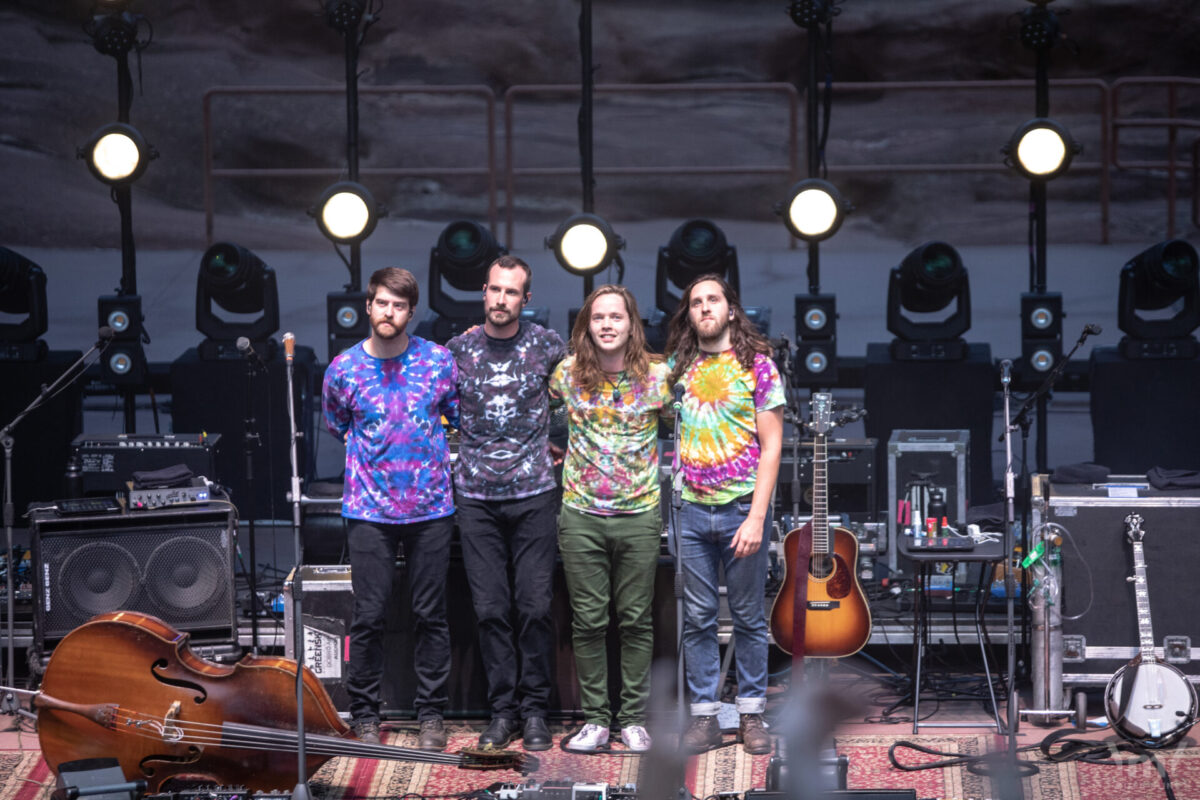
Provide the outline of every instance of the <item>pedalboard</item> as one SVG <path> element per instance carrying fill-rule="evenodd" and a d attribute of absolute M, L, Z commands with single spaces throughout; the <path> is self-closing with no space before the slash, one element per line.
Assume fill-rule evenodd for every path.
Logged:
<path fill-rule="evenodd" d="M 148 510 L 184 504 L 191 504 L 208 502 L 211 495 L 208 483 L 202 478 L 192 477 L 188 486 L 139 489 L 135 489 L 131 482 L 127 483 L 127 508 L 131 511 Z"/>

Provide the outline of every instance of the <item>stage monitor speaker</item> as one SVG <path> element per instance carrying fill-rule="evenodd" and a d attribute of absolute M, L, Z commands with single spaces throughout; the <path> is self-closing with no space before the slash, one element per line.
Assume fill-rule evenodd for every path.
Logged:
<path fill-rule="evenodd" d="M 233 510 L 227 503 L 171 509 L 167 508 L 133 513 L 61 516 L 51 509 L 31 512 L 35 604 L 35 643 L 43 654 L 70 631 L 97 614 L 121 610 L 149 613 L 178 629 L 211 641 L 236 641 L 233 560 L 235 532 Z"/>
<path fill-rule="evenodd" d="M 174 431 L 202 431 L 222 434 L 221 448 L 216 456 L 216 469 L 243 519 L 276 519 L 289 517 L 287 494 L 290 488 L 289 419 L 286 403 L 287 393 L 286 365 L 282 349 L 266 362 L 267 372 L 253 377 L 253 392 L 247 409 L 247 362 L 243 359 L 200 359 L 197 349 L 189 349 L 170 366 Z M 308 479 L 313 474 L 314 404 L 320 381 L 316 373 L 316 358 L 311 347 L 295 347 L 294 397 L 296 422 L 302 435 L 296 446 L 301 479 Z M 247 416 L 253 417 L 259 441 L 252 444 L 253 498 L 247 474 L 245 429 Z"/>
<path fill-rule="evenodd" d="M 1089 364 L 1090 406 L 1094 445 L 1094 462 L 1106 466 L 1116 474 L 1144 474 L 1154 467 L 1200 470 L 1200 422 L 1197 418 L 1196 398 L 1200 396 L 1200 359 L 1125 359 L 1114 346 L 1093 349 Z"/>
<path fill-rule="evenodd" d="M 82 429 L 82 382 L 75 382 L 23 419 L 13 432 L 14 441 L 12 483 L 14 508 L 19 515 L 33 502 L 67 497 L 68 488 L 65 476 L 71 441 Z M 38 396 L 42 386 L 51 384 L 83 354 L 77 351 L 50 351 L 44 360 L 30 362 L 0 361 L 0 384 L 5 388 L 0 393 L 0 427 L 13 419 Z"/>
<path fill-rule="evenodd" d="M 870 343 L 868 347 L 864 378 L 864 401 L 868 414 L 864 422 L 865 434 L 878 440 L 876 464 L 885 464 L 885 448 L 894 430 L 915 429 L 966 429 L 970 434 L 969 504 L 981 505 L 992 502 L 994 492 L 992 483 L 993 403 L 996 381 L 988 344 L 969 344 L 966 359 L 956 361 L 892 361 L 887 343 Z M 877 469 L 878 496 L 882 497 L 886 488 L 878 484 L 887 476 Z"/>

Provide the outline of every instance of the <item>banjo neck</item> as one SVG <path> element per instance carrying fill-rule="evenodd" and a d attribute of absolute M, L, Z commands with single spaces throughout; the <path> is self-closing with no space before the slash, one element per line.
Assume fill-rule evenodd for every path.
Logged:
<path fill-rule="evenodd" d="M 1134 574 L 1126 580 L 1134 584 L 1140 646 L 1141 661 L 1151 663 L 1157 661 L 1155 649 L 1148 589 L 1148 582 L 1143 543 L 1144 533 L 1141 528 L 1142 518 L 1135 513 L 1126 517 L 1127 535 L 1131 542 L 1134 564 Z"/>

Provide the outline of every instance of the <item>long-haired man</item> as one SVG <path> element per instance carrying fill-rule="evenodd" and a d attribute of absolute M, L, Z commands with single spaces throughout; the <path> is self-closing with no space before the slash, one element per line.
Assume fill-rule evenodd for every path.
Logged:
<path fill-rule="evenodd" d="M 718 566 L 724 566 L 728 603 L 733 622 L 738 686 L 739 737 L 747 753 L 769 753 L 772 744 L 763 724 L 767 683 L 768 628 L 765 611 L 766 550 L 763 544 L 771 523 L 771 503 L 779 468 L 785 400 L 780 376 L 770 356 L 771 346 L 753 327 L 732 288 L 718 274 L 701 275 L 688 286 L 670 323 L 667 347 L 673 369 L 671 381 L 684 384 L 680 415 L 680 460 L 683 477 L 683 504 L 679 525 L 679 542 L 684 581 L 684 652 L 692 718 L 683 740 L 687 748 L 700 751 L 721 743 L 721 732 L 716 716 L 720 707 L 718 628 L 719 592 Z"/>
<path fill-rule="evenodd" d="M 576 319 L 570 340 L 571 355 L 557 366 L 550 383 L 551 404 L 565 404 L 568 420 L 568 445 L 563 466 L 563 503 L 558 522 L 560 550 L 573 612 L 573 645 L 585 724 L 566 746 L 573 751 L 593 751 L 607 745 L 612 717 L 609 700 L 606 638 L 612 601 L 620 633 L 621 701 L 617 717 L 623 743 L 633 751 L 646 751 L 650 745 L 645 720 L 653 645 L 652 602 L 661 535 L 658 417 L 670 411 L 669 366 L 660 358 L 649 353 L 635 298 L 624 286 L 603 285 L 590 294 Z"/>

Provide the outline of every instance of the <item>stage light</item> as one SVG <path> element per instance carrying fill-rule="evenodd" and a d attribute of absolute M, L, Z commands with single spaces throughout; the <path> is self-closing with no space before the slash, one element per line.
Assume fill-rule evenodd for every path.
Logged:
<path fill-rule="evenodd" d="M 831 294 L 798 294 L 794 297 L 796 354 L 792 383 L 797 386 L 833 386 L 837 380 L 836 320 L 836 297 Z"/>
<path fill-rule="evenodd" d="M 583 213 L 571 216 L 560 225 L 554 234 L 545 240 L 545 245 L 552 250 L 560 265 L 569 271 L 582 276 L 591 276 L 603 271 L 615 260 L 620 260 L 616 252 L 625 246 L 625 241 L 615 234 L 610 226 L 604 219 L 592 214 Z"/>
<path fill-rule="evenodd" d="M 354 182 L 345 181 L 333 184 L 322 193 L 315 208 L 309 214 L 315 217 L 319 228 L 324 235 L 336 243 L 353 244 L 362 242 L 372 233 L 377 223 L 380 211 L 373 197 L 366 187 Z"/>
<path fill-rule="evenodd" d="M 124 56 L 137 45 L 137 32 L 138 24 L 144 17 L 120 10 L 110 14 L 94 16 L 85 27 L 85 31 L 92 37 L 94 47 L 100 54 L 116 57 Z M 109 4 L 115 6 L 128 4 Z"/>
<path fill-rule="evenodd" d="M 1042 181 L 1053 179 L 1067 171 L 1073 157 L 1081 151 L 1080 145 L 1073 140 L 1065 127 L 1053 120 L 1044 118 L 1035 118 L 1018 128 L 1003 151 L 1006 157 L 1005 162 L 1029 180 Z"/>
<path fill-rule="evenodd" d="M 48 330 L 48 319 L 45 272 L 38 265 L 21 255 L 5 247 L 0 247 L 0 314 L 25 317 L 18 322 L 0 322 L 0 360 L 13 361 L 38 361 L 47 351 L 47 345 L 39 338 Z"/>
<path fill-rule="evenodd" d="M 251 252 L 234 244 L 222 242 L 213 245 L 202 256 L 197 282 L 196 327 L 207 338 L 200 348 L 201 358 L 237 357 L 237 351 L 231 346 L 240 337 L 245 337 L 263 349 L 255 348 L 264 357 L 268 357 L 277 345 L 270 337 L 279 329 L 279 306 L 275 272 Z M 213 303 L 231 314 L 247 316 L 258 314 L 257 318 L 246 320 L 227 320 L 217 316 L 212 309 Z"/>
<path fill-rule="evenodd" d="M 334 29 L 342 33 L 355 30 L 364 16 L 366 4 L 365 0 L 326 0 L 324 7 L 326 23 Z"/>
<path fill-rule="evenodd" d="M 1121 351 L 1128 358 L 1194 358 L 1197 353 L 1197 342 L 1192 333 L 1200 324 L 1200 260 L 1194 247 L 1184 240 L 1175 239 L 1162 242 L 1138 254 L 1125 264 L 1120 273 L 1118 327 L 1128 335 L 1121 340 Z"/>
<path fill-rule="evenodd" d="M 794 185 L 790 191 L 786 206 L 780 205 L 776 207 L 776 212 L 782 214 L 787 227 L 794 236 L 809 242 L 821 241 L 834 235 L 841 226 L 848 207 L 838 190 L 829 182 L 819 179 L 806 179 Z"/>
<path fill-rule="evenodd" d="M 92 134 L 86 145 L 78 150 L 77 155 L 85 160 L 92 174 L 102 182 L 112 185 L 122 185 L 132 183 L 142 175 L 148 164 L 157 154 L 136 129 L 126 123 L 111 123 L 102 127 Z"/>
<path fill-rule="evenodd" d="M 1020 297 L 1022 349 L 1022 363 L 1019 373 L 1023 379 L 1034 378 L 1040 383 L 1042 376 L 1054 367 L 1062 357 L 1062 297 L 1060 293 L 1041 292 L 1037 293 L 1023 293 Z"/>
<path fill-rule="evenodd" d="M 682 290 L 702 274 L 720 274 L 740 295 L 740 282 L 736 248 L 729 245 L 723 231 L 711 221 L 703 219 L 693 219 L 684 223 L 673 232 L 667 245 L 659 248 L 656 272 L 656 308 L 668 315 L 674 312 L 681 298 L 670 291 L 671 284 Z"/>
<path fill-rule="evenodd" d="M 970 326 L 970 304 L 968 275 L 957 251 L 945 242 L 932 241 L 921 245 L 905 257 L 901 264 L 890 271 L 887 304 L 887 327 L 897 338 L 891 343 L 892 358 L 905 360 L 942 359 L 958 359 L 966 356 L 965 343 L 960 337 Z M 903 312 L 931 315 L 943 310 L 955 302 L 956 310 L 940 320 L 911 320 Z"/>
<path fill-rule="evenodd" d="M 101 327 L 108 326 L 113 330 L 113 336 L 100 361 L 102 380 L 117 385 L 138 385 L 144 382 L 146 374 L 146 359 L 143 346 L 144 342 L 143 315 L 140 295 L 113 295 L 98 297 L 98 322 Z"/>

